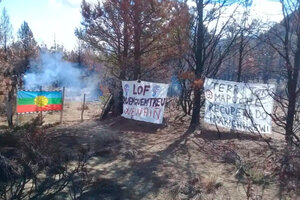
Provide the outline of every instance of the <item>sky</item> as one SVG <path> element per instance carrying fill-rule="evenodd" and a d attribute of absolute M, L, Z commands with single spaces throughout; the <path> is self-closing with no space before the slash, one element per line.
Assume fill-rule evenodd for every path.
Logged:
<path fill-rule="evenodd" d="M 68 50 L 74 49 L 76 45 L 76 37 L 74 34 L 75 28 L 80 26 L 81 18 L 80 8 L 81 0 L 3 0 L 0 4 L 0 11 L 5 7 L 12 23 L 14 38 L 17 38 L 16 34 L 22 23 L 26 21 L 31 29 L 37 42 L 40 44 L 45 44 L 49 47 L 53 45 L 55 39 L 57 44 L 63 45 Z M 278 22 L 283 18 L 280 14 L 281 7 L 279 2 L 275 0 L 253 0 L 252 15 L 264 21 Z M 95 2 L 98 0 L 87 0 L 87 2 Z"/>

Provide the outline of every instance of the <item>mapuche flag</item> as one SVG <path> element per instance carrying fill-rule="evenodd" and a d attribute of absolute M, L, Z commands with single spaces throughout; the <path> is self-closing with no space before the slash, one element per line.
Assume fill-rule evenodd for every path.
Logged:
<path fill-rule="evenodd" d="M 31 112 L 46 111 L 55 111 L 62 110 L 62 92 L 60 91 L 18 91 L 17 94 L 17 113 Z"/>

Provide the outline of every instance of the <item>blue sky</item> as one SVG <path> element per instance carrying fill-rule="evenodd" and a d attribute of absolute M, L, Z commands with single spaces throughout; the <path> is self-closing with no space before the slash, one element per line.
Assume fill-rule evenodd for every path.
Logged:
<path fill-rule="evenodd" d="M 73 49 L 76 44 L 76 38 L 74 34 L 75 28 L 80 26 L 81 17 L 80 8 L 81 0 L 3 0 L 0 4 L 0 10 L 6 8 L 12 24 L 14 36 L 16 39 L 16 33 L 24 20 L 28 23 L 33 32 L 35 38 L 39 44 L 45 43 L 48 47 L 52 45 L 55 37 L 58 44 L 63 44 L 67 50 Z M 280 5 L 277 1 L 271 0 L 253 0 L 253 15 L 262 20 L 278 21 L 282 18 L 280 15 Z M 88 2 L 95 2 L 98 0 L 88 0 Z"/>
<path fill-rule="evenodd" d="M 16 33 L 24 20 L 28 22 L 29 25 L 33 32 L 35 38 L 40 44 L 44 43 L 51 46 L 54 40 L 54 35 L 58 44 L 62 44 L 68 49 L 72 49 L 76 42 L 76 38 L 74 34 L 74 29 L 80 25 L 81 17 L 80 10 L 80 6 L 81 0 L 3 0 L 0 4 L 0 9 L 6 8 L 12 24 L 14 33 L 16 39 Z"/>

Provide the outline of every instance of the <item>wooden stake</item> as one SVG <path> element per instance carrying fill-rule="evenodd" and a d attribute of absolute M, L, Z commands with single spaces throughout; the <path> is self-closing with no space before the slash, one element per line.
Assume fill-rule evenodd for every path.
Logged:
<path fill-rule="evenodd" d="M 19 115 L 17 111 L 17 109 L 16 110 L 16 126 L 20 125 L 19 124 Z M 18 102 L 18 85 L 16 88 L 16 99 L 15 104 L 16 102 L 16 108 L 17 108 Z"/>
<path fill-rule="evenodd" d="M 81 122 L 83 122 L 83 115 L 85 107 L 85 102 L 86 94 L 84 94 L 83 102 L 82 106 L 81 117 Z"/>
<path fill-rule="evenodd" d="M 41 110 L 40 112 L 40 125 L 42 125 L 43 121 L 43 115 Z M 40 86 L 40 92 L 42 92 L 42 86 Z"/>
<path fill-rule="evenodd" d="M 110 95 L 106 102 L 105 103 L 101 112 L 100 119 L 101 120 L 102 120 L 106 117 L 110 110 L 113 104 L 113 95 Z"/>
<path fill-rule="evenodd" d="M 63 87 L 62 92 L 62 108 L 60 116 L 60 124 L 62 124 L 63 117 L 64 105 L 65 90 L 65 87 Z"/>
<path fill-rule="evenodd" d="M 20 114 L 16 113 L 16 126 L 20 125 L 19 124 L 19 115 Z"/>

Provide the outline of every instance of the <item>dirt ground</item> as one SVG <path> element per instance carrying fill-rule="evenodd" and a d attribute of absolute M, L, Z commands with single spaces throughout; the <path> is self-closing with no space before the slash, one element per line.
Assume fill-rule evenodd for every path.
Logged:
<path fill-rule="evenodd" d="M 63 124 L 72 124 L 77 123 L 81 121 L 81 114 L 82 102 L 76 102 L 66 101 L 64 104 L 63 120 Z M 91 120 L 97 118 L 101 112 L 102 104 L 100 101 L 95 101 L 93 102 L 87 102 L 86 105 L 83 115 L 83 119 L 86 120 Z M 44 125 L 47 124 L 55 124 L 60 122 L 60 112 L 53 111 L 55 112 L 43 112 L 43 117 Z M 19 117 L 19 125 L 21 125 L 31 121 L 34 118 L 38 116 L 38 113 L 30 113 L 28 114 L 20 114 Z M 7 126 L 7 122 L 6 118 L 2 116 L 1 118 L 0 116 L 0 127 L 4 127 L 3 128 Z M 16 123 L 16 115 L 14 115 L 14 120 Z"/>
<path fill-rule="evenodd" d="M 187 132 L 189 117 L 174 120 L 178 115 L 175 107 L 169 106 L 166 110 L 164 125 L 157 125 L 125 119 L 121 117 L 107 119 L 103 121 L 97 120 L 102 109 L 99 102 L 87 103 L 88 109 L 84 114 L 84 122 L 80 122 L 80 103 L 66 102 L 63 123 L 47 129 L 48 133 L 56 137 L 56 141 L 67 150 L 71 151 L 78 146 L 89 146 L 93 155 L 88 162 L 89 175 L 94 181 L 93 187 L 84 194 L 84 199 L 126 199 L 130 200 L 151 199 L 163 200 L 170 199 L 210 199 L 214 200 L 233 199 L 241 200 L 248 199 L 294 199 L 300 199 L 299 183 L 292 182 L 294 187 L 286 188 L 290 185 L 280 181 L 277 177 L 280 165 L 273 150 L 269 148 L 268 143 L 280 151 L 283 145 L 283 137 L 278 134 L 272 134 L 262 138 L 255 135 L 239 133 L 234 133 L 221 129 L 221 138 L 214 127 L 206 126 L 201 130 L 191 133 Z M 47 113 L 44 117 L 45 125 L 59 122 L 59 113 Z M 21 124 L 30 120 L 30 116 L 25 115 L 20 118 Z M 3 127 L 6 119 L 1 119 L 1 124 Z M 246 175 L 241 174 L 242 169 L 246 171 Z"/>

